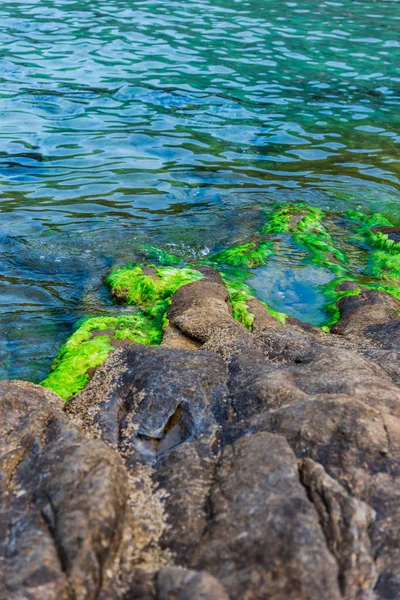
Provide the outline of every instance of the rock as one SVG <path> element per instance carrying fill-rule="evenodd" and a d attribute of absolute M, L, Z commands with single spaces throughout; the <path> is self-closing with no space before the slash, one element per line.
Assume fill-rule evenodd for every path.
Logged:
<path fill-rule="evenodd" d="M 253 324 L 253 332 L 257 332 L 262 331 L 265 326 L 278 326 L 278 322 L 269 312 L 265 305 L 261 301 L 256 298 L 252 298 L 254 299 L 249 299 L 246 303 L 248 310 L 252 313 L 254 317 Z"/>
<path fill-rule="evenodd" d="M 205 526 L 205 504 L 212 477 L 211 469 L 218 451 L 218 426 L 216 418 L 225 410 L 227 390 L 225 383 L 227 375 L 226 365 L 222 359 L 201 350 L 194 352 L 163 347 L 153 348 L 136 345 L 112 354 L 99 369 L 85 390 L 70 402 L 66 409 L 72 417 L 82 423 L 88 432 L 94 432 L 112 446 L 120 451 L 131 473 L 136 475 L 138 463 L 152 466 L 148 476 L 161 493 L 165 515 L 165 525 L 160 533 L 159 542 L 161 549 L 171 551 L 182 561 L 187 561 Z"/>
<path fill-rule="evenodd" d="M 194 340 L 184 335 L 179 329 L 169 323 L 164 329 L 163 334 L 163 340 L 162 338 L 161 346 L 172 348 L 178 348 L 195 351 L 199 349 L 202 345 L 201 343 Z"/>
<path fill-rule="evenodd" d="M 376 581 L 376 570 L 371 549 L 371 543 L 368 533 L 368 529 L 375 516 L 374 511 L 365 503 L 351 497 L 346 490 L 327 474 L 321 465 L 309 459 L 303 459 L 299 464 L 301 480 L 320 517 L 320 522 L 326 538 L 329 550 L 336 558 L 339 568 L 339 583 L 342 595 L 347 600 L 370 599 L 374 598 L 373 588 Z"/>
<path fill-rule="evenodd" d="M 351 296 L 345 296 L 338 301 L 337 306 L 340 312 L 340 319 L 332 328 L 332 333 L 349 336 L 365 336 L 374 338 L 374 330 L 376 334 L 384 324 L 387 328 L 389 323 L 397 323 L 397 334 L 398 334 L 400 302 L 391 296 L 383 292 L 375 290 L 362 290 L 359 295 Z M 365 331 L 370 330 L 369 336 Z"/>
<path fill-rule="evenodd" d="M 296 458 L 284 438 L 266 433 L 261 433 L 244 437 L 224 449 L 216 473 L 210 496 L 209 523 L 200 542 L 194 561 L 196 568 L 207 570 L 220 580 L 232 599 L 263 599 L 270 598 L 286 600 L 302 598 L 319 600 L 324 597 L 333 600 L 341 598 L 338 585 L 338 568 L 335 560 L 328 550 L 318 521 L 318 517 L 299 480 Z"/>
<path fill-rule="evenodd" d="M 0 450 L 1 454 L 0 537 L 0 597 L 6 599 L 87 600 L 110 597 L 114 584 L 114 569 L 122 542 L 126 518 L 127 489 L 124 468 L 118 456 L 102 442 L 88 440 L 68 419 L 62 410 L 63 403 L 55 394 L 36 385 L 10 381 L 0 383 Z"/>
<path fill-rule="evenodd" d="M 65 411 L 83 424 L 87 432 L 94 432 L 113 447 L 120 449 L 129 460 L 152 464 L 161 456 L 180 444 L 207 435 L 217 427 L 214 412 L 224 405 L 226 366 L 222 360 L 202 350 L 196 352 L 162 347 L 149 347 L 137 344 L 113 353 L 97 371 L 88 386 L 68 403 Z"/>
<path fill-rule="evenodd" d="M 86 388 L 64 407 L 58 396 L 34 385 L 11 382 L 0 384 L 1 511 L 0 598 L 83 600 L 315 600 L 387 600 L 400 597 L 400 477 L 399 302 L 382 292 L 367 289 L 339 301 L 340 319 L 330 335 L 292 318 L 280 325 L 261 302 L 249 299 L 248 306 L 254 316 L 252 333 L 233 319 L 225 286 L 214 269 L 203 268 L 204 279 L 179 288 L 172 300 L 162 347 L 133 344 L 113 351 L 102 366 L 97 368 Z M 342 289 L 353 289 L 353 282 L 342 282 Z"/>
<path fill-rule="evenodd" d="M 380 227 L 376 227 L 371 231 L 376 232 L 380 232 L 383 234 L 387 235 L 389 239 L 396 243 L 400 243 L 400 227 L 396 226 L 378 226 Z"/>
<path fill-rule="evenodd" d="M 166 526 L 160 539 L 161 549 L 171 551 L 177 564 L 190 566 L 202 536 L 208 525 L 208 499 L 218 458 L 219 450 L 217 436 L 214 434 L 202 440 L 181 444 L 159 459 L 153 471 L 153 479 L 163 494 L 163 503 L 165 514 Z"/>
<path fill-rule="evenodd" d="M 158 591 L 157 600 L 229 600 L 228 596 L 218 581 L 206 572 L 198 572 L 180 568 L 172 567 L 160 570 L 157 577 L 157 587 Z"/>
<path fill-rule="evenodd" d="M 201 342 L 207 341 L 216 326 L 220 326 L 224 324 L 240 327 L 231 317 L 231 309 L 228 303 L 229 295 L 227 290 L 224 285 L 205 280 L 201 280 L 181 287 L 174 295 L 171 304 L 168 314 L 169 321 L 186 335 Z"/>

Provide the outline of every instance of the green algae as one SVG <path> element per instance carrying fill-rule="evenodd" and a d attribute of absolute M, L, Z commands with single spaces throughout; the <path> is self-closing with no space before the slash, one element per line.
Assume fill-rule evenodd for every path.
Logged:
<path fill-rule="evenodd" d="M 321 209 L 312 207 L 302 202 L 294 204 L 287 204 L 279 205 L 275 211 L 267 213 L 268 221 L 262 229 L 262 234 L 281 234 L 290 233 L 297 230 L 308 231 L 317 230 L 321 228 L 322 219 L 324 215 Z"/>
<path fill-rule="evenodd" d="M 102 364 L 113 349 L 108 336 L 98 336 L 90 340 L 84 341 L 77 346 L 69 347 L 67 342 L 61 349 L 53 367 L 52 372 L 40 383 L 45 387 L 52 390 L 58 394 L 62 399 L 66 400 L 83 389 L 88 382 L 89 378 L 87 373 L 89 369 L 94 368 Z"/>
<path fill-rule="evenodd" d="M 204 276 L 200 272 L 190 267 L 175 268 L 171 266 L 157 267 L 154 268 L 154 274 L 144 274 L 143 265 L 129 264 L 114 271 L 107 277 L 106 282 L 115 297 L 127 304 L 142 307 L 150 307 L 167 299 L 171 299 L 174 293 L 183 285 L 200 279 Z"/>
<path fill-rule="evenodd" d="M 234 267 L 238 267 L 255 268 L 267 264 L 269 257 L 273 255 L 272 243 L 264 240 L 259 243 L 253 242 L 242 244 L 240 244 L 212 255 L 209 259 L 209 262 L 226 265 Z"/>
<path fill-rule="evenodd" d="M 340 317 L 337 302 L 341 297 L 358 294 L 364 289 L 378 289 L 390 294 L 400 300 L 400 244 L 394 242 L 384 233 L 373 229 L 382 226 L 393 226 L 386 218 L 378 214 L 368 216 L 354 211 L 348 211 L 345 216 L 352 225 L 356 243 L 371 250 L 361 285 L 345 254 L 335 246 L 333 239 L 323 223 L 328 217 L 321 209 L 314 208 L 302 203 L 280 205 L 274 213 L 268 213 L 268 221 L 259 233 L 259 240 L 234 246 L 210 255 L 198 262 L 217 268 L 227 288 L 234 318 L 249 330 L 253 330 L 254 316 L 248 306 L 249 301 L 257 297 L 256 291 L 246 282 L 253 276 L 251 270 L 267 264 L 274 251 L 274 241 L 260 236 L 291 235 L 295 243 L 306 251 L 311 262 L 332 272 L 334 276 L 330 282 L 319 287 L 326 299 L 324 309 L 328 319 L 320 326 L 327 333 Z M 135 308 L 134 312 L 118 316 L 94 317 L 83 322 L 62 347 L 53 365 L 52 372 L 41 384 L 55 391 L 66 400 L 83 389 L 88 381 L 88 370 L 100 365 L 113 349 L 112 339 L 125 340 L 148 345 L 158 345 L 162 339 L 163 330 L 168 322 L 167 313 L 173 295 L 181 286 L 201 279 L 204 275 L 193 266 L 183 266 L 181 259 L 150 245 L 143 249 L 157 264 L 148 265 L 132 263 L 112 271 L 106 280 L 114 298 L 121 303 Z M 260 300 L 277 322 L 284 326 L 287 315 L 279 312 Z M 345 281 L 352 281 L 358 286 L 355 290 L 337 290 L 338 285 Z M 367 276 L 373 277 L 378 281 L 364 281 Z"/>
<path fill-rule="evenodd" d="M 113 348 L 112 339 L 129 341 L 148 345 L 157 345 L 161 343 L 163 330 L 168 321 L 167 314 L 172 296 L 182 285 L 201 279 L 203 275 L 198 271 L 189 267 L 178 269 L 174 267 L 153 267 L 152 275 L 145 275 L 143 265 L 130 264 L 115 270 L 107 277 L 106 282 L 117 299 L 137 308 L 133 313 L 117 316 L 95 317 L 85 320 L 61 348 L 54 362 L 50 375 L 42 381 L 42 385 L 56 392 L 65 400 L 82 390 L 88 381 L 87 371 L 102 364 Z M 109 335 L 100 335 L 106 330 Z M 94 332 L 101 333 L 93 337 Z"/>
<path fill-rule="evenodd" d="M 294 241 L 308 252 L 312 263 L 327 268 L 338 276 L 343 275 L 346 271 L 346 267 L 347 259 L 344 253 L 334 245 L 332 238 L 323 224 L 326 214 L 321 209 L 309 206 L 304 203 L 299 203 L 295 204 L 286 204 L 279 207 L 274 213 L 267 213 L 268 220 L 262 231 L 263 234 L 275 235 L 284 234 L 291 234 Z"/>
<path fill-rule="evenodd" d="M 165 250 L 154 245 L 148 244 L 144 244 L 140 249 L 144 256 L 160 265 L 167 265 L 171 266 L 180 264 L 183 262 L 181 258 Z"/>
<path fill-rule="evenodd" d="M 355 211 L 347 211 L 346 216 L 357 226 L 356 231 L 357 238 L 363 242 L 372 249 L 368 262 L 368 273 L 374 277 L 389 283 L 389 285 L 379 284 L 379 288 L 397 297 L 400 292 L 400 243 L 397 243 L 390 239 L 387 234 L 380 231 L 374 231 L 374 228 L 385 226 L 394 226 L 391 222 L 382 215 L 378 213 L 369 216 Z"/>

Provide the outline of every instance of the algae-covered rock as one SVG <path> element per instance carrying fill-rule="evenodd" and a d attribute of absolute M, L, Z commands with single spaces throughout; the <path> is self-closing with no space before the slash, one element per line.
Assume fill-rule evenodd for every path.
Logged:
<path fill-rule="evenodd" d="M 82 322 L 61 349 L 42 387 L 16 382 L 0 384 L 0 483 L 1 489 L 0 598 L 88 600 L 266 600 L 383 600 L 400 597 L 400 303 L 397 228 L 380 215 L 346 214 L 338 217 L 299 202 L 266 213 L 264 226 L 249 239 L 229 248 L 218 248 L 193 266 L 151 245 L 141 252 L 159 264 L 130 264 L 114 270 L 105 281 L 117 305 L 112 315 L 92 317 Z M 257 298 L 250 284 L 254 269 L 268 266 L 279 239 L 286 236 L 303 252 L 305 266 L 324 267 L 333 277 L 321 289 L 326 298 L 324 327 L 317 327 L 281 314 Z M 347 254 L 338 248 L 334 235 L 340 225 L 347 228 Z M 352 264 L 353 252 L 364 259 Z"/>
<path fill-rule="evenodd" d="M 117 316 L 96 317 L 85 320 L 61 348 L 49 375 L 41 384 L 55 391 L 65 400 L 83 389 L 88 382 L 90 370 L 102 364 L 113 349 L 129 342 L 151 345 L 158 345 L 162 342 L 163 330 L 167 323 L 166 314 L 173 294 L 183 285 L 202 278 L 200 271 L 185 267 L 180 269 L 169 267 L 148 268 L 143 265 L 128 265 L 114 271 L 109 275 L 106 281 L 114 298 L 121 302 L 135 307 L 135 311 Z"/>
<path fill-rule="evenodd" d="M 319 287 L 326 299 L 325 306 L 326 319 L 321 325 L 325 331 L 339 331 L 337 324 L 340 317 L 339 303 L 343 307 L 364 290 L 365 294 L 360 296 L 360 303 L 369 289 L 381 290 L 400 300 L 400 245 L 391 236 L 396 236 L 397 228 L 381 215 L 365 215 L 351 211 L 345 214 L 351 229 L 348 243 L 363 244 L 372 249 L 361 283 L 346 254 L 337 247 L 328 227 L 330 217 L 323 210 L 300 203 L 281 205 L 266 214 L 266 223 L 251 241 L 212 253 L 193 267 L 183 264 L 181 259 L 151 245 L 143 249 L 144 254 L 157 260 L 160 265 L 128 264 L 111 272 L 106 280 L 115 301 L 126 306 L 121 314 L 89 318 L 82 323 L 61 348 L 49 375 L 41 384 L 55 391 L 66 401 L 84 388 L 93 372 L 115 348 L 134 343 L 156 346 L 160 344 L 194 350 L 207 341 L 207 332 L 199 330 L 212 326 L 214 339 L 216 324 L 232 337 L 234 329 L 230 314 L 250 331 L 273 319 L 283 325 L 289 317 L 256 298 L 256 292 L 248 283 L 255 268 L 265 265 L 274 253 L 274 243 L 278 236 L 289 236 L 306 254 L 306 261 L 331 272 L 332 280 Z M 204 296 L 193 300 L 193 311 L 188 305 L 177 317 L 170 302 L 175 293 L 190 283 Z M 188 292 L 184 290 L 174 299 L 174 305 L 182 301 Z M 207 284 L 206 288 L 195 284 L 203 278 Z M 366 283 L 364 276 L 368 274 L 376 279 Z M 340 328 L 346 319 L 342 316 Z M 196 316 L 191 320 L 190 311 Z"/>
<path fill-rule="evenodd" d="M 115 297 L 133 307 L 116 321 L 86 321 L 67 342 L 54 371 L 63 386 L 62 368 L 71 369 L 72 380 L 65 379 L 65 391 L 75 394 L 64 407 L 61 399 L 44 387 L 3 384 L 0 482 L 6 491 L 1 499 L 3 542 L 0 564 L 0 595 L 27 599 L 160 600 L 166 599 L 299 600 L 384 600 L 400 596 L 400 398 L 397 343 L 399 330 L 398 300 L 382 291 L 372 290 L 347 277 L 334 282 L 338 296 L 336 324 L 330 333 L 288 317 L 282 319 L 256 298 L 242 280 L 232 280 L 232 273 L 205 265 L 183 269 L 135 265 L 115 272 L 110 281 Z M 89 382 L 88 364 L 73 353 L 91 343 L 105 345 L 107 357 L 98 362 Z M 317 227 L 322 215 L 305 213 L 285 212 L 285 228 L 294 231 L 306 216 L 303 227 Z M 169 332 L 159 346 L 165 326 Z M 118 340 L 128 344 L 115 349 Z"/>

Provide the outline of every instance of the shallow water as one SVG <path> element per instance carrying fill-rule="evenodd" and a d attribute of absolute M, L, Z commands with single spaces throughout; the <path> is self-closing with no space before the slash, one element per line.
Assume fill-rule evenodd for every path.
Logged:
<path fill-rule="evenodd" d="M 40 380 L 75 321 L 83 316 L 122 310 L 112 306 L 101 281 L 112 265 L 137 259 L 139 245 L 148 241 L 176 251 L 187 261 L 245 238 L 261 222 L 263 210 L 280 201 L 302 200 L 328 210 L 340 211 L 350 208 L 384 212 L 398 224 L 400 217 L 400 13 L 397 0 L 363 0 L 280 2 L 276 0 L 194 0 L 190 2 L 99 0 L 84 3 L 71 0 L 4 0 L 0 5 L 1 84 L 0 89 L 0 248 L 2 261 L 0 309 L 0 376 Z M 258 271 L 252 281 L 262 298 L 281 310 L 319 322 L 322 301 L 316 286 L 325 280 L 326 272 L 307 270 L 284 247 L 267 267 Z"/>

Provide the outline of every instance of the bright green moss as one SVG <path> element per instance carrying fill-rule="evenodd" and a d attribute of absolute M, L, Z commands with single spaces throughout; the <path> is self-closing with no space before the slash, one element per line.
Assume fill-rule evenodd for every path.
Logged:
<path fill-rule="evenodd" d="M 323 221 L 326 215 L 323 211 L 317 208 L 311 207 L 303 203 L 299 203 L 294 205 L 287 204 L 280 207 L 276 212 L 268 214 L 269 219 L 262 231 L 265 234 L 291 234 L 295 242 L 309 252 L 311 262 L 319 266 L 326 267 L 338 276 L 343 275 L 346 271 L 345 265 L 346 261 L 346 257 L 343 252 L 334 246 L 332 238 L 324 226 Z"/>
<path fill-rule="evenodd" d="M 227 288 L 229 293 L 229 298 L 232 309 L 233 317 L 250 331 L 251 331 L 253 326 L 254 316 L 249 310 L 247 306 L 247 301 L 254 296 L 250 292 L 251 288 L 245 284 L 224 279 Z"/>
<path fill-rule="evenodd" d="M 156 279 L 150 275 L 145 275 L 143 269 L 143 265 L 135 265 L 129 264 L 114 271 L 107 277 L 106 281 L 115 297 L 127 304 L 142 307 L 149 307 L 160 301 L 170 298 L 183 285 L 201 279 L 203 275 L 198 271 L 189 267 L 184 267 L 180 269 L 168 266 L 155 268 L 155 275 Z"/>
<path fill-rule="evenodd" d="M 272 243 L 264 240 L 258 244 L 254 242 L 238 245 L 210 256 L 208 262 L 212 262 L 235 267 L 255 268 L 267 264 L 269 257 L 273 254 L 272 247 Z"/>
<path fill-rule="evenodd" d="M 117 298 L 138 308 L 135 312 L 118 316 L 95 317 L 85 320 L 61 348 L 53 364 L 52 372 L 41 384 L 53 390 L 66 400 L 83 389 L 88 381 L 87 370 L 101 365 L 113 348 L 111 342 L 112 338 L 150 345 L 159 345 L 162 339 L 163 329 L 167 323 L 167 313 L 171 299 L 176 290 L 183 285 L 202 278 L 202 273 L 188 267 L 180 269 L 172 267 L 156 267 L 154 272 L 156 279 L 144 274 L 142 265 L 128 265 L 112 272 L 106 280 Z M 93 337 L 93 333 L 107 331 L 109 335 L 97 335 Z"/>
<path fill-rule="evenodd" d="M 349 211 L 345 214 L 357 225 L 356 234 L 358 238 L 373 250 L 369 258 L 367 272 L 374 277 L 388 283 L 390 285 L 381 284 L 384 290 L 390 289 L 389 293 L 398 297 L 400 287 L 400 243 L 396 243 L 392 240 L 384 233 L 380 231 L 373 231 L 373 228 L 384 226 L 392 226 L 393 224 L 384 217 L 378 213 L 369 216 L 355 211 Z"/>
<path fill-rule="evenodd" d="M 348 210 L 345 214 L 353 221 L 357 222 L 361 225 L 367 230 L 377 227 L 386 226 L 392 226 L 392 223 L 381 214 L 379 213 L 375 213 L 371 215 L 366 215 L 360 212 L 352 210 Z"/>
<path fill-rule="evenodd" d="M 76 346 L 67 347 L 67 343 L 62 349 L 62 357 L 60 352 L 52 371 L 46 378 L 41 385 L 54 391 L 60 395 L 60 397 L 66 400 L 83 389 L 88 381 L 87 371 L 102 364 L 113 348 L 107 336 L 98 336 L 88 341 L 84 341 Z"/>
<path fill-rule="evenodd" d="M 323 211 L 317 208 L 311 207 L 304 203 L 298 203 L 294 204 L 286 204 L 280 205 L 276 211 L 267 213 L 268 218 L 268 222 L 262 229 L 262 234 L 281 234 L 290 233 L 294 231 L 316 231 L 322 228 L 321 222 L 324 216 Z"/>
<path fill-rule="evenodd" d="M 113 349 L 112 340 L 127 340 L 148 345 L 158 345 L 162 339 L 163 330 L 167 323 L 167 312 L 173 295 L 181 286 L 203 278 L 200 271 L 188 266 L 178 268 L 170 265 L 181 263 L 180 259 L 149 245 L 145 249 L 151 259 L 171 266 L 131 264 L 115 270 L 109 275 L 106 281 L 116 299 L 125 304 L 136 307 L 136 311 L 117 316 L 95 317 L 84 321 L 61 348 L 49 376 L 42 383 L 66 400 L 83 389 L 88 380 L 88 370 L 101 364 Z M 356 227 L 357 241 L 372 249 L 368 265 L 368 273 L 379 281 L 361 285 L 355 290 L 336 291 L 341 281 L 356 280 L 343 252 L 336 248 L 330 235 L 323 224 L 325 212 L 301 203 L 293 205 L 283 205 L 275 212 L 268 215 L 269 219 L 261 233 L 265 235 L 290 234 L 298 245 L 308 252 L 311 262 L 329 269 L 335 276 L 334 280 L 320 287 L 326 299 L 325 307 L 327 319 L 322 328 L 327 332 L 340 317 L 336 302 L 343 296 L 359 294 L 362 288 L 378 289 L 386 292 L 400 300 L 400 244 L 396 244 L 380 231 L 372 231 L 379 226 L 392 226 L 390 222 L 379 214 L 369 216 L 353 211 L 347 212 L 347 217 Z M 265 265 L 273 252 L 273 242 L 261 238 L 260 242 L 243 243 L 214 254 L 201 261 L 218 269 L 227 287 L 234 318 L 251 331 L 253 327 L 254 317 L 248 307 L 248 302 L 256 296 L 256 292 L 245 282 L 253 275 L 249 270 Z M 263 302 L 270 314 L 281 324 L 285 324 L 286 315 L 276 311 Z"/>

